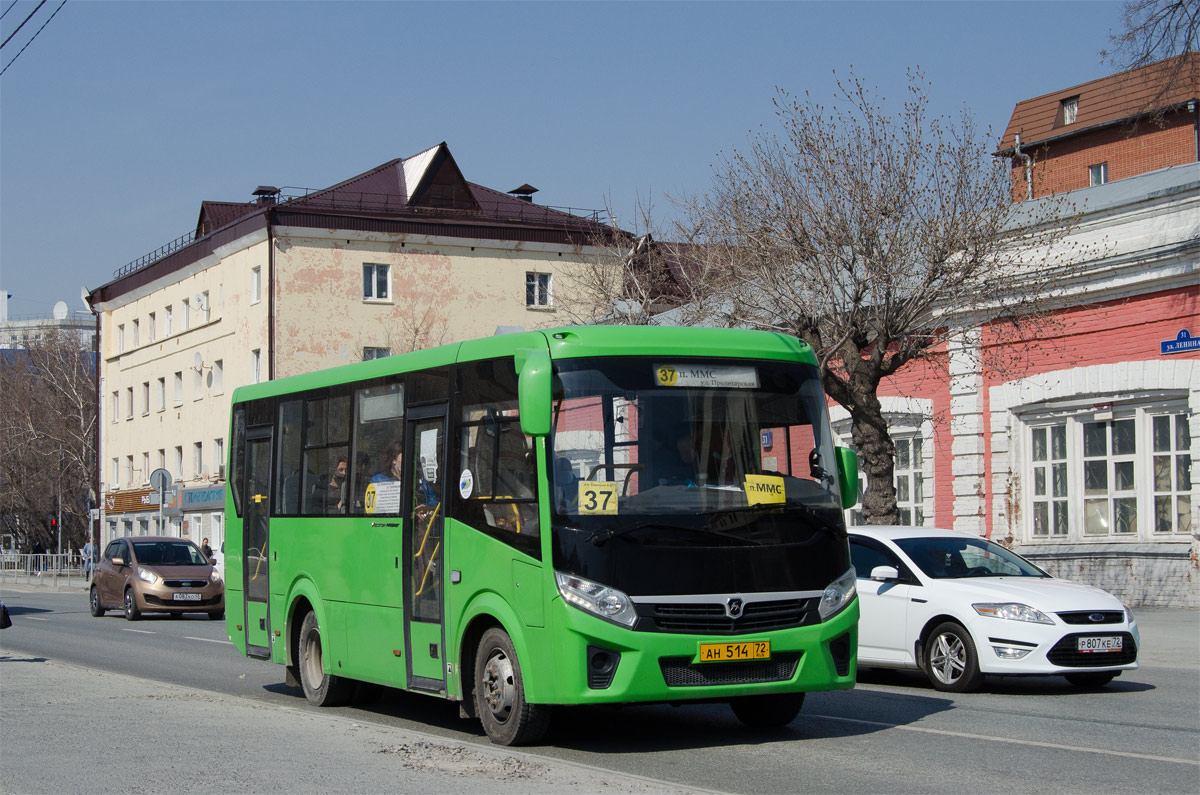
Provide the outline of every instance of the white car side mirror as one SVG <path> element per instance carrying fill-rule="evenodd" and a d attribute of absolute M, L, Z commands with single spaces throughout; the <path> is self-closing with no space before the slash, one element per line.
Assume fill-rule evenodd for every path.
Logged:
<path fill-rule="evenodd" d="M 871 580 L 880 581 L 884 582 L 899 579 L 899 572 L 894 566 L 878 566 L 872 569 L 870 577 Z"/>

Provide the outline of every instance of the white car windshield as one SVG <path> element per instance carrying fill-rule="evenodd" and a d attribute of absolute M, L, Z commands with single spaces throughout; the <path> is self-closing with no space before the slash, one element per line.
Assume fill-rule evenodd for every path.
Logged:
<path fill-rule="evenodd" d="M 935 579 L 974 577 L 1048 577 L 1046 573 L 1011 551 L 994 543 L 981 539 L 950 537 L 895 538 L 895 543 L 916 565 L 924 574 Z"/>

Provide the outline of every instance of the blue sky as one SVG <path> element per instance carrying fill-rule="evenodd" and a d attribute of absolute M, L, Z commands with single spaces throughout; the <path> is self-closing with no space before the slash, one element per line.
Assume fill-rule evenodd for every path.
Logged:
<path fill-rule="evenodd" d="M 258 184 L 320 188 L 446 140 L 468 180 L 505 191 L 527 182 L 539 188 L 538 203 L 598 209 L 610 204 L 627 219 L 639 197 L 669 216 L 667 197 L 706 190 L 718 153 L 745 146 L 749 130 L 771 125 L 775 86 L 829 100 L 837 74 L 853 71 L 888 97 L 901 96 L 907 67 L 920 66 L 931 84 L 931 109 L 954 116 L 964 107 L 999 137 L 1017 101 L 1110 74 L 1097 55 L 1121 20 L 1119 2 L 564 2 L 560 3 L 242 2 L 123 2 L 71 0 L 0 79 L 0 287 L 10 293 L 9 315 L 47 315 L 58 299 L 80 309 L 79 289 L 109 282 L 115 270 L 193 228 L 202 200 L 247 201 Z M 0 67 L 8 63 L 61 0 L 51 0 L 0 53 Z M 37 0 L 19 0 L 0 23 L 4 38 L 35 8 Z"/>

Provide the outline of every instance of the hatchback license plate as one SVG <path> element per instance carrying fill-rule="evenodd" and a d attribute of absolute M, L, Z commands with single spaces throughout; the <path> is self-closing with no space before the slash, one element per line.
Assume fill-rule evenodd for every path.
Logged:
<path fill-rule="evenodd" d="M 172 597 L 174 601 L 201 601 L 201 593 L 174 593 Z"/>
<path fill-rule="evenodd" d="M 699 663 L 750 660 L 761 660 L 770 659 L 770 641 L 747 641 L 732 643 L 699 643 Z"/>
<path fill-rule="evenodd" d="M 1123 638 L 1120 636 L 1089 636 L 1077 638 L 1077 651 L 1083 653 L 1119 652 L 1123 650 Z"/>

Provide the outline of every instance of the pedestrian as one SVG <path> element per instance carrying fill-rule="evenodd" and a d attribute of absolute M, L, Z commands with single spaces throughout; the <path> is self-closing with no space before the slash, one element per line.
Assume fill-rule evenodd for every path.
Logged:
<path fill-rule="evenodd" d="M 83 565 L 85 577 L 85 583 L 90 581 L 91 577 L 93 561 L 93 554 L 94 548 L 91 538 L 89 537 L 81 551 L 83 559 Z"/>
<path fill-rule="evenodd" d="M 206 559 L 212 559 L 213 553 L 211 546 L 209 545 L 209 541 L 207 537 L 202 538 L 201 550 L 203 554 Z"/>

